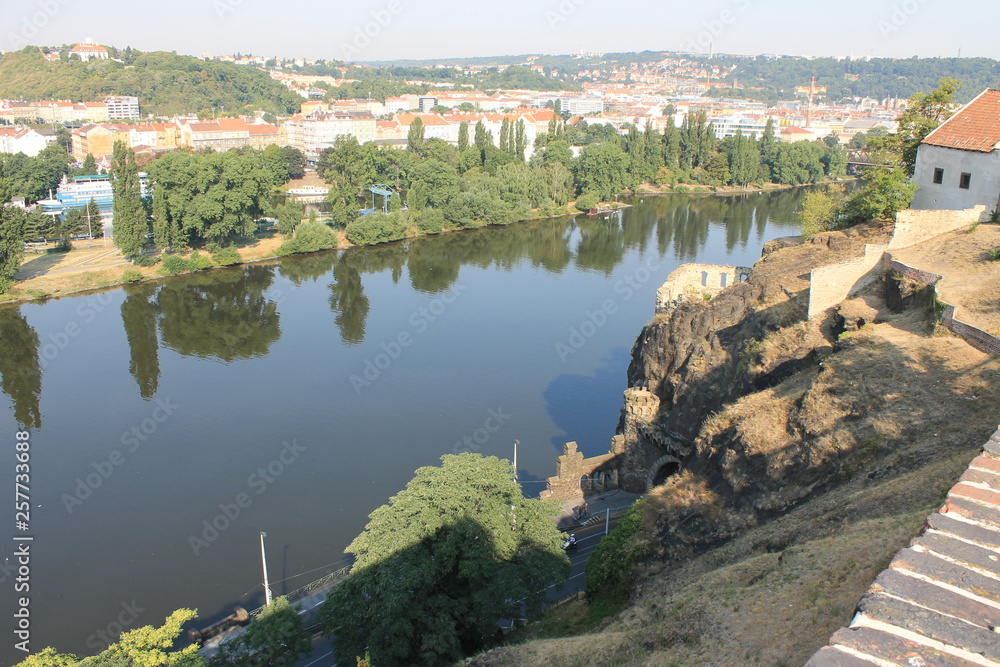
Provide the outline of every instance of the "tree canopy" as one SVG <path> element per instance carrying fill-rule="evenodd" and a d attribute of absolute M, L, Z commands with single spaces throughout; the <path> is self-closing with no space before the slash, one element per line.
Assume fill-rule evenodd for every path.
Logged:
<path fill-rule="evenodd" d="M 341 659 L 368 654 L 373 664 L 449 664 L 488 645 L 497 632 L 497 621 L 537 610 L 543 598 L 541 591 L 553 581 L 564 579 L 570 564 L 560 548 L 560 535 L 553 520 L 554 508 L 536 499 L 524 499 L 509 462 L 472 453 L 442 456 L 442 466 L 420 468 L 407 487 L 371 514 L 368 525 L 346 550 L 357 558 L 348 577 L 330 593 L 319 614 L 324 634 L 333 637 L 334 648 Z"/>
<path fill-rule="evenodd" d="M 142 111 L 164 116 L 204 110 L 233 111 L 260 109 L 278 114 L 289 114 L 299 109 L 301 98 L 263 71 L 256 68 L 162 52 L 152 52 L 138 55 L 128 65 L 110 60 L 92 60 L 85 63 L 75 59 L 45 61 L 37 47 L 27 47 L 0 56 L 0 98 L 29 100 L 66 99 L 77 101 L 99 101 L 110 95 L 131 95 L 139 98 Z"/>

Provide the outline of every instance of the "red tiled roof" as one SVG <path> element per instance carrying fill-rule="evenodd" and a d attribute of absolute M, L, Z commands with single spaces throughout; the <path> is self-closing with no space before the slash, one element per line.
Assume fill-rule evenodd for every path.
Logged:
<path fill-rule="evenodd" d="M 83 43 L 79 43 L 70 52 L 101 52 L 106 53 L 109 51 L 104 47 L 99 45 Z"/>
<path fill-rule="evenodd" d="M 278 133 L 278 127 L 270 124 L 260 124 L 256 125 L 248 125 L 248 130 L 251 135 L 269 135 Z"/>
<path fill-rule="evenodd" d="M 963 150 L 984 152 L 988 153 L 994 151 L 1000 143 L 1000 90 L 990 90 L 985 91 L 968 105 L 953 116 L 924 139 L 923 144 Z"/>

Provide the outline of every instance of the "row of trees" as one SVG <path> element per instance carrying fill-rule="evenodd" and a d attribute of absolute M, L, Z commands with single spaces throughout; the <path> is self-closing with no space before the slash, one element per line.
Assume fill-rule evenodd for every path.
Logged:
<path fill-rule="evenodd" d="M 330 185 L 331 222 L 346 227 L 349 240 L 356 243 L 373 243 L 400 238 L 411 232 L 434 233 L 441 230 L 506 224 L 538 215 L 565 213 L 568 201 L 607 201 L 617 194 L 649 182 L 665 185 L 688 183 L 718 186 L 741 186 L 765 182 L 798 185 L 846 176 L 847 154 L 838 141 L 781 143 L 771 122 L 759 141 L 741 134 L 719 141 L 704 112 L 690 115 L 680 128 L 670 126 L 661 134 L 649 124 L 642 130 L 632 126 L 624 136 L 609 125 L 566 125 L 555 115 L 546 133 L 536 138 L 536 149 L 530 161 L 525 162 L 526 132 L 522 123 L 502 123 L 498 147 L 483 123 L 460 125 L 457 148 L 439 139 L 426 139 L 419 119 L 410 128 L 407 151 L 380 150 L 372 141 L 361 145 L 353 137 L 341 137 L 320 155 L 317 171 Z M 371 183 L 393 183 L 398 193 L 406 192 L 407 214 L 373 215 L 358 221 L 359 197 Z M 583 144 L 579 156 L 574 158 L 574 147 Z M 399 205 L 399 197 L 391 198 L 390 207 Z"/>

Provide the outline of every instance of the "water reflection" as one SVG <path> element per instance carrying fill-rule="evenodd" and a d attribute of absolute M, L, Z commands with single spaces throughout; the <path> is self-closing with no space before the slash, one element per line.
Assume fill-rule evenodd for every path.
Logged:
<path fill-rule="evenodd" d="M 264 294 L 274 281 L 274 268 L 269 266 L 251 266 L 242 271 L 230 270 L 198 274 L 187 278 L 170 280 L 160 289 L 155 298 L 162 344 L 183 355 L 218 359 L 225 362 L 264 356 L 280 336 L 279 315 L 276 302 Z"/>
<path fill-rule="evenodd" d="M 412 288 L 427 294 L 443 294 L 455 285 L 463 265 L 511 271 L 525 262 L 557 274 L 571 267 L 611 275 L 631 250 L 645 250 L 652 243 L 660 256 L 691 262 L 703 254 L 710 237 L 710 225 L 724 225 L 726 250 L 746 245 L 754 234 L 760 241 L 769 220 L 789 223 L 806 191 L 796 190 L 763 195 L 646 197 L 623 211 L 592 218 L 577 216 L 416 239 L 408 242 L 286 258 L 276 266 L 252 266 L 239 270 L 216 271 L 171 279 L 160 285 L 126 286 L 121 315 L 130 350 L 130 370 L 144 399 L 151 399 L 159 386 L 159 342 L 181 354 L 229 362 L 266 355 L 281 333 L 277 302 L 265 294 L 274 281 L 276 270 L 296 286 L 330 277 L 328 302 L 343 343 L 353 346 L 364 341 L 371 304 L 365 293 L 363 275 L 388 272 L 397 283 L 406 269 Z M 38 404 L 41 387 L 38 335 L 15 308 L 0 309 L 0 334 L 6 349 L 0 361 L 0 387 L 14 402 L 16 418 L 26 427 L 39 427 L 41 420 Z"/>
<path fill-rule="evenodd" d="M 154 300 L 158 289 L 152 285 L 125 286 L 126 297 L 121 307 L 121 314 L 130 352 L 130 372 L 137 382 L 142 398 L 150 401 L 157 391 L 159 379 L 159 362 L 157 328 L 157 306 Z"/>
<path fill-rule="evenodd" d="M 42 424 L 39 402 L 41 393 L 42 375 L 39 359 L 40 339 L 35 329 L 28 324 L 18 308 L 14 307 L 0 308 L 0 339 L 3 343 L 3 352 L 0 356 L 0 388 L 13 402 L 14 417 L 21 429 L 39 429 Z"/>

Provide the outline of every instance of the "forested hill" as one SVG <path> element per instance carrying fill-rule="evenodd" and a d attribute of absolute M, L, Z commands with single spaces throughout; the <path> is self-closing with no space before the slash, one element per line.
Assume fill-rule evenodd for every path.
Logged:
<path fill-rule="evenodd" d="M 45 61 L 37 48 L 29 46 L 20 51 L 4 54 L 0 59 L 0 98 L 33 101 L 49 99 L 66 99 L 74 101 L 99 101 L 108 95 L 130 95 L 139 97 L 141 110 L 163 116 L 211 109 L 235 111 L 246 108 L 285 114 L 298 110 L 301 98 L 256 68 L 201 59 L 164 52 L 153 52 L 137 55 L 130 67 L 111 60 L 84 62 L 75 59 L 52 62 Z"/>
<path fill-rule="evenodd" d="M 718 55 L 714 60 L 720 64 L 736 64 L 735 72 L 727 80 L 731 82 L 736 79 L 740 85 L 749 88 L 764 88 L 776 98 L 786 99 L 793 96 L 796 86 L 808 85 L 811 77 L 817 77 L 817 85 L 828 88 L 827 96 L 835 102 L 847 97 L 898 98 L 906 99 L 917 93 L 927 93 L 934 89 L 943 77 L 953 77 L 963 84 L 956 94 L 956 101 L 967 102 L 987 88 L 996 86 L 1000 77 L 1000 62 L 987 58 L 946 58 L 872 59 L 866 62 L 858 60 L 850 61 L 827 58 L 812 59 L 785 57 L 777 59 L 732 59 Z"/>

